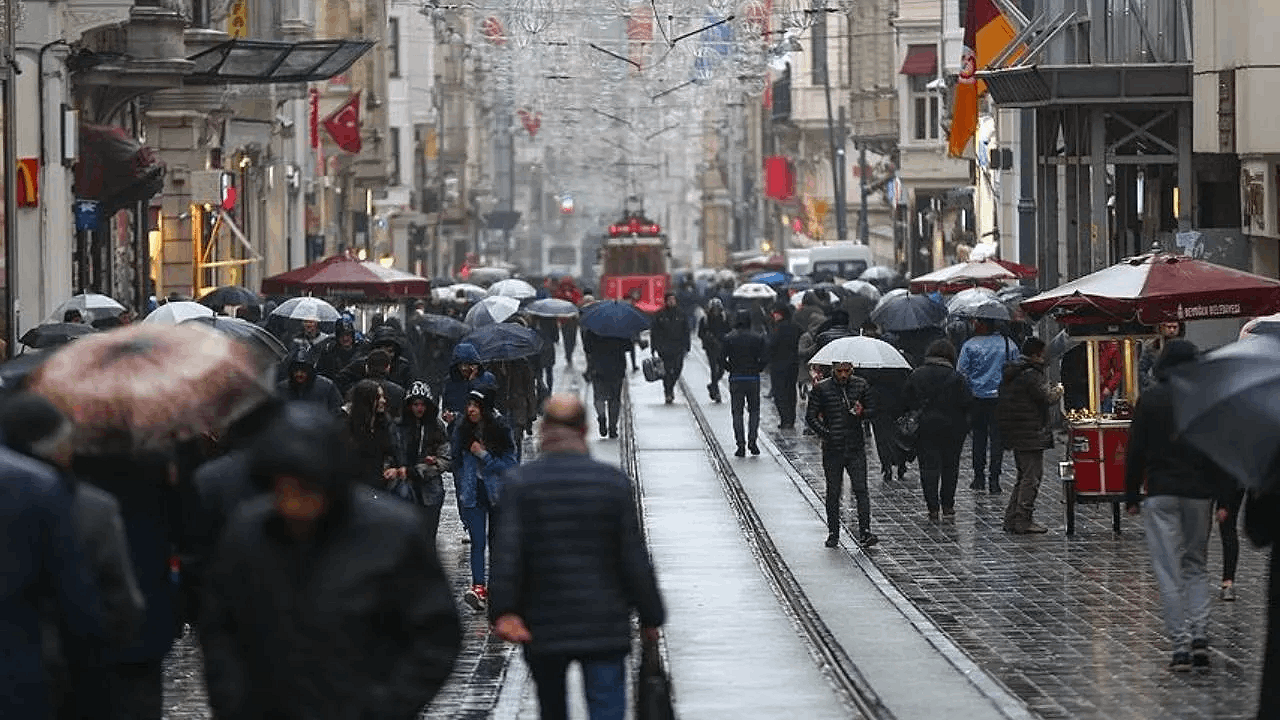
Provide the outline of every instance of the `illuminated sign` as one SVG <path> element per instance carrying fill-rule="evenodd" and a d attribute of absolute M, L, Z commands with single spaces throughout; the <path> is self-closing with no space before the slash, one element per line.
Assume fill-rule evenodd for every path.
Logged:
<path fill-rule="evenodd" d="M 22 207 L 37 207 L 39 203 L 39 158 L 19 158 L 17 164 L 17 206 Z"/>

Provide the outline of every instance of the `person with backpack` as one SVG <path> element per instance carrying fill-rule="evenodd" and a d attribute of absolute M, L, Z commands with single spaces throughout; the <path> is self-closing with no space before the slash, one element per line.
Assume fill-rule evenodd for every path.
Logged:
<path fill-rule="evenodd" d="M 927 348 L 923 364 L 912 372 L 903 389 L 904 402 L 908 412 L 917 418 L 915 448 L 919 461 L 921 486 L 930 520 L 936 522 L 942 517 L 955 518 L 955 493 L 958 482 L 960 462 L 966 432 L 968 415 L 973 399 L 967 380 L 955 370 L 956 350 L 950 342 L 944 339 L 935 341 Z"/>

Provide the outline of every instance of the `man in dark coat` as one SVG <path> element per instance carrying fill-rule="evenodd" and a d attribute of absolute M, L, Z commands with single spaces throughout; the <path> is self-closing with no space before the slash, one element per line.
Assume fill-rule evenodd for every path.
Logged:
<path fill-rule="evenodd" d="M 1179 438 L 1175 420 L 1173 390 L 1167 380 L 1170 369 L 1196 359 L 1196 346 L 1184 340 L 1169 339 L 1153 369 L 1155 384 L 1148 387 L 1135 406 L 1126 465 L 1126 500 L 1129 513 L 1143 515 L 1151 561 L 1160 589 L 1165 625 L 1174 649 L 1170 669 L 1179 670 L 1210 666 L 1207 632 L 1211 604 L 1210 581 L 1207 564 L 1209 534 L 1212 528 L 1215 500 L 1218 506 L 1218 522 L 1223 522 L 1236 484 L 1205 455 Z M 1144 484 L 1147 498 L 1138 505 Z"/>
<path fill-rule="evenodd" d="M 768 343 L 764 335 L 752 330 L 752 321 L 749 311 L 741 310 L 735 314 L 735 328 L 725 339 L 722 354 L 722 360 L 728 373 L 732 415 L 736 446 L 735 457 L 744 457 L 748 446 L 752 455 L 760 455 L 757 439 L 760 416 L 760 374 L 768 364 Z M 742 413 L 745 405 L 748 415 L 748 426 L 744 434 Z"/>
<path fill-rule="evenodd" d="M 809 397 L 805 424 L 822 442 L 824 476 L 826 480 L 826 506 L 828 530 L 826 547 L 837 547 L 839 535 L 844 473 L 848 471 L 851 490 L 856 500 L 860 542 L 865 548 L 878 544 L 878 538 L 870 531 L 870 504 L 868 490 L 863 421 L 875 417 L 876 411 L 869 383 L 853 375 L 851 363 L 838 363 L 833 366 L 833 375 L 815 385 Z"/>
<path fill-rule="evenodd" d="M 698 335 L 708 359 L 710 378 L 708 389 L 712 402 L 721 402 L 721 396 L 719 383 L 724 373 L 722 355 L 724 339 L 732 330 L 721 301 L 717 298 L 712 298 L 708 304 L 705 315 L 699 320 Z"/>
<path fill-rule="evenodd" d="M 626 374 L 627 363 L 626 352 L 633 346 L 629 339 L 600 336 L 583 328 L 582 333 L 584 350 L 587 357 L 587 378 L 592 384 L 593 401 L 601 437 L 617 438 L 621 409 L 621 393 Z"/>
<path fill-rule="evenodd" d="M 779 427 L 784 430 L 793 428 L 796 417 L 797 395 L 797 384 L 800 362 L 799 352 L 798 348 L 802 329 L 792 318 L 792 307 L 784 302 L 773 309 L 774 327 L 769 339 L 769 356 L 771 391 L 780 422 Z"/>
<path fill-rule="evenodd" d="M 340 410 L 343 403 L 341 394 L 334 382 L 325 377 L 318 375 L 316 369 L 316 351 L 308 347 L 297 347 L 289 364 L 287 378 L 279 384 L 278 389 L 282 398 L 287 401 L 311 402 L 323 405 L 330 413 L 336 415 Z"/>
<path fill-rule="evenodd" d="M 210 702 L 216 717 L 261 720 L 272 718 L 415 718 L 447 679 L 460 645 L 460 625 L 447 580 L 434 551 L 425 538 L 418 513 L 411 505 L 355 487 L 346 478 L 342 428 L 334 419 L 305 405 L 290 407 L 253 445 L 253 473 L 267 480 L 272 492 L 244 505 L 229 524 L 210 571 L 201 629 Z"/>
<path fill-rule="evenodd" d="M 356 342 L 356 332 L 352 322 L 344 318 L 337 321 L 334 337 L 324 342 L 319 348 L 317 367 L 318 374 L 337 382 L 340 372 L 369 352 L 368 344 Z"/>
<path fill-rule="evenodd" d="M 1043 451 L 1052 447 L 1049 409 L 1062 396 L 1059 388 L 1050 388 L 1045 374 L 1046 344 L 1038 338 L 1032 337 L 1023 342 L 1021 360 L 1005 366 L 999 390 L 996 417 L 1003 446 L 1013 451 L 1018 478 L 1007 505 L 1003 527 L 1005 531 L 1017 534 L 1042 534 L 1048 530 L 1033 521 L 1034 504 L 1043 475 Z"/>
<path fill-rule="evenodd" d="M 626 656 L 631 647 L 631 612 L 636 610 L 646 641 L 656 642 L 665 614 L 653 567 L 643 540 L 628 477 L 616 467 L 590 459 L 586 444 L 586 411 L 576 396 L 558 395 L 549 399 L 541 429 L 541 457 L 508 473 L 501 509 L 496 520 L 490 590 L 490 615 L 497 635 L 508 642 L 520 643 L 537 686 L 542 719 L 566 718 L 565 672 L 575 659 L 582 665 L 588 708 L 592 717 L 620 718 L 626 713 Z"/>
<path fill-rule="evenodd" d="M 905 413 L 904 387 L 911 370 L 903 368 L 860 368 L 855 372 L 870 384 L 877 409 L 877 416 L 869 422 L 874 433 L 877 454 L 880 462 L 883 482 L 891 482 L 893 469 L 897 468 L 899 482 L 905 478 L 907 459 L 894 442 L 894 434 L 897 419 Z"/>
<path fill-rule="evenodd" d="M 664 307 L 654 317 L 651 323 L 650 334 L 653 349 L 662 360 L 664 369 L 663 384 L 666 404 L 671 404 L 674 400 L 674 389 L 682 373 L 684 358 L 691 345 L 688 322 L 683 312 L 678 306 L 675 294 L 668 292 L 664 297 Z"/>

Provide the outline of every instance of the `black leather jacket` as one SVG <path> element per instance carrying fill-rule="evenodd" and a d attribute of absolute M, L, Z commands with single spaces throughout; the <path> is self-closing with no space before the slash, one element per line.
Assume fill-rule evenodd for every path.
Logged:
<path fill-rule="evenodd" d="M 825 451 L 864 453 L 864 436 L 861 421 L 873 418 L 877 412 L 869 383 L 856 376 L 851 376 L 845 384 L 838 384 L 833 377 L 819 382 L 810 393 L 805 421 L 807 426 L 821 439 Z M 849 411 L 857 403 L 861 403 L 863 412 L 857 418 Z"/>

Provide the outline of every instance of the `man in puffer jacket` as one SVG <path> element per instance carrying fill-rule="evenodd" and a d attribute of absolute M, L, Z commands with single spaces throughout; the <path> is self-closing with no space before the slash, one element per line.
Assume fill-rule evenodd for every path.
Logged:
<path fill-rule="evenodd" d="M 999 388 L 996 414 L 998 426 L 1004 447 L 1013 450 L 1018 476 L 1005 511 L 1004 530 L 1017 534 L 1043 534 L 1047 529 L 1033 522 L 1034 505 L 1043 475 L 1043 453 L 1053 445 L 1049 424 L 1049 409 L 1061 396 L 1061 389 L 1049 387 L 1044 370 L 1046 346 L 1042 340 L 1032 337 L 1023 342 L 1021 360 L 1005 367 Z"/>
<path fill-rule="evenodd" d="M 1235 487 L 1234 482 L 1205 455 L 1177 437 L 1172 392 L 1167 376 L 1173 367 L 1196 359 L 1196 346 L 1184 340 L 1169 340 L 1154 367 L 1155 384 L 1146 390 L 1135 407 L 1126 462 L 1126 502 L 1129 514 L 1138 514 L 1140 494 L 1145 480 L 1147 496 L 1141 507 L 1151 559 L 1161 593 L 1165 623 L 1174 649 L 1170 669 L 1183 670 L 1210 665 L 1207 643 L 1207 629 L 1210 611 L 1210 582 L 1206 563 L 1215 499 L 1218 503 L 1218 522 L 1225 520 L 1227 504 Z"/>
<path fill-rule="evenodd" d="M 862 421 L 875 417 L 876 412 L 870 386 L 866 381 L 853 375 L 851 363 L 838 363 L 833 366 L 833 375 L 815 385 L 810 395 L 806 415 L 806 425 L 822 441 L 824 474 L 826 478 L 826 505 L 828 528 L 827 547 L 834 547 L 838 544 L 844 472 L 849 472 L 851 490 L 856 500 L 861 544 L 865 547 L 875 545 L 879 540 L 870 530 L 870 505 L 867 487 L 867 471 Z"/>

